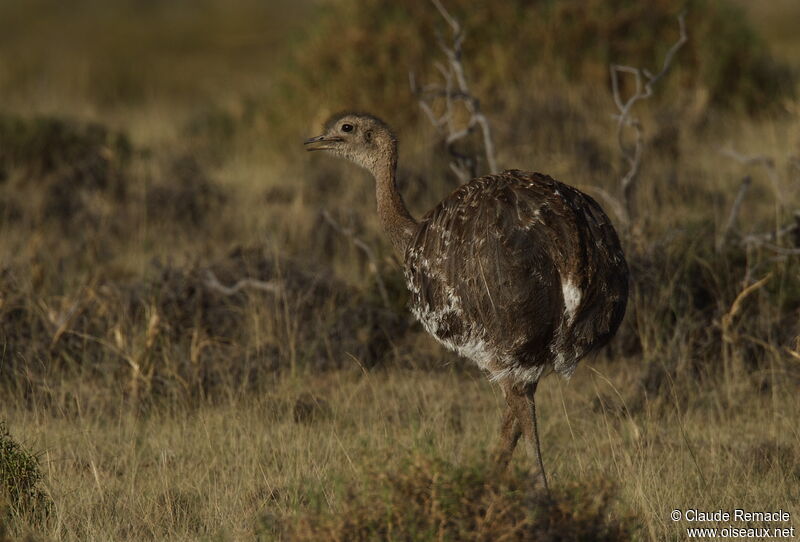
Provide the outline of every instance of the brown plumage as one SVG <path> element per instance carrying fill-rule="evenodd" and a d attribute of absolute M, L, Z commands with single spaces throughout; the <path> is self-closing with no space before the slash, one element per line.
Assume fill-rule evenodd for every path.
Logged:
<path fill-rule="evenodd" d="M 539 377 L 553 370 L 569 378 L 580 359 L 608 342 L 622 322 L 627 299 L 628 271 L 618 238 L 606 214 L 591 197 L 546 175 L 515 170 L 477 178 L 458 188 L 417 222 L 406 209 L 395 183 L 397 148 L 395 136 L 382 121 L 369 115 L 349 113 L 336 116 L 326 124 L 326 134 L 308 140 L 309 150 L 328 150 L 368 169 L 375 177 L 379 217 L 397 253 L 403 258 L 405 279 L 411 294 L 410 308 L 426 330 L 444 345 L 476 363 L 503 387 L 508 405 L 501 428 L 501 441 L 496 454 L 499 466 L 505 468 L 522 433 L 535 445 L 545 487 L 547 483 L 539 449 L 534 396 Z"/>

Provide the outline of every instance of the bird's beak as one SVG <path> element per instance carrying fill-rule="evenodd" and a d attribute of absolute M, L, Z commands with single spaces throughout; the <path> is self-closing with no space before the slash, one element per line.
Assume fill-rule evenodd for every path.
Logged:
<path fill-rule="evenodd" d="M 307 151 L 324 150 L 328 150 L 333 148 L 333 143 L 342 141 L 342 138 L 331 136 L 320 135 L 306 140 L 304 143 Z"/>

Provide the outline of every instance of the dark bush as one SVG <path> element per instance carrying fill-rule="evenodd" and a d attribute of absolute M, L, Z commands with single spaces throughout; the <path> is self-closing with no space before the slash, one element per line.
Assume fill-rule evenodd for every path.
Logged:
<path fill-rule="evenodd" d="M 172 160 L 166 169 L 166 174 L 159 182 L 148 188 L 145 201 L 148 219 L 171 227 L 196 227 L 208 224 L 209 219 L 213 219 L 227 199 L 223 191 L 208 174 L 197 159 L 187 154 Z"/>
<path fill-rule="evenodd" d="M 35 455 L 25 449 L 11 437 L 5 422 L 0 422 L 0 513 L 5 503 L 8 507 L 8 515 L 4 517 L 0 516 L 0 524 L 13 518 L 18 518 L 31 525 L 39 525 L 46 520 L 52 509 L 53 504 L 51 499 L 41 486 L 42 477 L 38 459 Z"/>
<path fill-rule="evenodd" d="M 1 328 L 0 381 L 20 389 L 51 371 L 61 370 L 112 379 L 138 396 L 213 396 L 225 390 L 257 388 L 278 370 L 325 370 L 353 364 L 351 356 L 366 367 L 379 363 L 408 326 L 408 319 L 371 301 L 357 290 L 332 278 L 329 274 L 288 259 L 277 259 L 261 248 L 235 250 L 229 255 L 212 263 L 177 266 L 154 263 L 144 278 L 128 282 L 106 281 L 95 288 L 82 290 L 58 304 L 31 291 L 22 270 L 7 270 L 0 274 L 0 324 Z M 261 305 L 266 328 L 254 332 L 247 322 L 254 305 Z M 246 286 L 226 292 L 242 280 L 277 284 L 277 293 Z"/>
<path fill-rule="evenodd" d="M 127 192 L 125 171 L 132 156 L 132 145 L 125 134 L 114 132 L 101 124 L 80 122 L 56 117 L 39 117 L 27 118 L 10 115 L 0 115 L 0 177 L 4 181 L 0 189 L 0 206 L 5 212 L 5 218 L 12 221 L 25 220 L 38 224 L 50 222 L 72 229 L 81 229 L 88 225 L 95 226 L 108 214 L 107 207 L 122 201 Z"/>

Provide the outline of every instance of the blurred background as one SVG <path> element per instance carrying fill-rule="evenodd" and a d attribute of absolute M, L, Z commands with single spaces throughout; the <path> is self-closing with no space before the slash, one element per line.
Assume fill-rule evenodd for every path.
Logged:
<path fill-rule="evenodd" d="M 401 145 L 398 181 L 412 214 L 419 217 L 459 185 L 444 138 L 423 112 L 409 82 L 442 84 L 437 63 L 448 63 L 437 41 L 451 42 L 450 28 L 429 0 L 206 0 L 162 2 L 151 0 L 0 2 L 0 415 L 24 450 L 42 451 L 28 487 L 8 469 L 0 478 L 0 512 L 10 533 L 53 539 L 355 539 L 428 531 L 463 540 L 479 525 L 488 499 L 505 498 L 506 514 L 490 525 L 493 539 L 514 531 L 515 520 L 541 537 L 567 522 L 590 540 L 663 539 L 678 532 L 665 515 L 676 504 L 786 507 L 800 474 L 797 431 L 800 335 L 800 4 L 795 0 L 556 0 L 444 3 L 465 30 L 462 60 L 471 91 L 491 125 L 499 167 L 545 172 L 596 197 L 620 229 L 632 273 L 632 295 L 625 322 L 614 342 L 567 386 L 552 380 L 542 386 L 545 460 L 575 512 L 567 518 L 559 507 L 529 519 L 519 480 L 494 493 L 476 490 L 489 476 L 482 468 L 499 420 L 502 397 L 471 367 L 435 344 L 407 314 L 402 272 L 377 221 L 371 178 L 349 165 L 303 151 L 302 142 L 342 109 L 372 112 L 395 128 Z M 641 129 L 642 158 L 627 212 L 620 183 L 629 166 L 618 140 L 609 65 L 624 64 L 656 72 L 679 34 L 677 16 L 685 8 L 687 39 L 652 95 L 631 110 Z M 488 171 L 478 130 L 458 142 L 459 151 L 476 157 L 475 172 Z M 597 505 L 586 478 L 619 480 Z M 377 490 L 397 515 L 369 511 Z M 735 467 L 747 484 L 747 500 L 727 478 Z M 454 522 L 435 523 L 429 507 L 444 509 Z M 621 79 L 623 98 L 635 92 L 633 77 Z M 447 483 L 438 497 L 425 488 Z"/>

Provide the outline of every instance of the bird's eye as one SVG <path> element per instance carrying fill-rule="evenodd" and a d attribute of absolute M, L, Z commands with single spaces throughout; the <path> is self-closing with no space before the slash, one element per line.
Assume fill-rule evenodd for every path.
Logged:
<path fill-rule="evenodd" d="M 353 131 L 354 128 L 352 124 L 344 124 L 341 126 L 341 130 L 344 132 L 349 132 Z"/>

